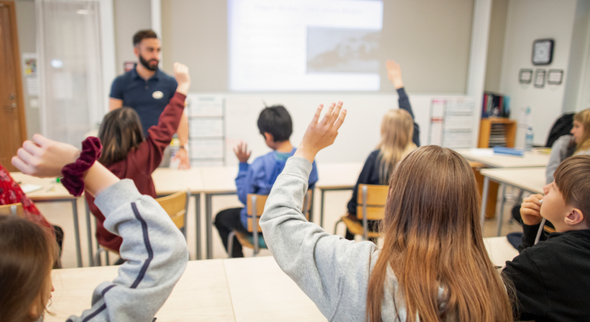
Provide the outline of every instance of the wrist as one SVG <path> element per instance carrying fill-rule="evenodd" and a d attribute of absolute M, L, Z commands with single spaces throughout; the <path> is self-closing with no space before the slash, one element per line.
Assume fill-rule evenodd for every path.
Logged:
<path fill-rule="evenodd" d="M 294 156 L 301 157 L 306 159 L 310 162 L 313 162 L 318 151 L 314 150 L 315 149 L 310 149 L 304 146 L 299 146 L 296 151 L 294 155 Z"/>
<path fill-rule="evenodd" d="M 401 88 L 405 86 L 404 85 L 402 81 L 400 80 L 395 80 L 394 79 L 393 84 L 396 90 Z"/>
<path fill-rule="evenodd" d="M 176 92 L 180 93 L 186 96 L 189 88 L 190 84 L 179 84 L 176 90 Z"/>

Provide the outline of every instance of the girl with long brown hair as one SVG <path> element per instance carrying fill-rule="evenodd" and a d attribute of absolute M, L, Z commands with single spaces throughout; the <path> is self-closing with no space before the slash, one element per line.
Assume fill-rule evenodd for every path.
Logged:
<path fill-rule="evenodd" d="M 191 82 L 187 66 L 175 62 L 174 67 L 174 75 L 178 83 L 176 92 L 160 116 L 158 124 L 148 129 L 149 136 L 143 138 L 142 127 L 138 114 L 131 108 L 123 107 L 114 110 L 105 115 L 99 131 L 99 138 L 103 145 L 103 151 L 99 161 L 118 177 L 132 179 L 141 193 L 156 198 L 156 192 L 152 174 L 162 161 L 164 150 L 170 143 L 180 123 L 184 110 L 186 95 Z M 89 193 L 85 197 L 91 212 L 97 219 L 96 235 L 99 244 L 115 251 L 119 251 L 122 242 L 122 238 L 109 232 L 104 226 L 105 217 L 94 203 L 94 198 Z"/>
<path fill-rule="evenodd" d="M 503 283 L 489 258 L 484 245 L 479 218 L 479 208 L 476 184 L 473 173 L 467 161 L 454 151 L 436 146 L 425 146 L 411 153 L 398 164 L 391 175 L 385 218 L 383 223 L 384 247 L 380 250 L 373 242 L 352 242 L 327 233 L 320 227 L 306 221 L 300 209 L 307 186 L 306 179 L 311 169 L 311 163 L 319 151 L 333 143 L 345 116 L 345 111 L 341 112 L 342 102 L 330 107 L 320 122 L 321 106 L 317 111 L 297 151 L 278 178 L 268 198 L 260 224 L 267 244 L 278 264 L 314 302 L 329 321 L 509 321 L 513 319 L 510 302 Z"/>
<path fill-rule="evenodd" d="M 393 84 L 398 94 L 398 99 L 399 109 L 395 110 L 390 110 L 384 115 L 381 125 L 381 138 L 376 150 L 371 153 L 368 157 L 359 176 L 351 198 L 347 205 L 348 215 L 351 220 L 357 220 L 357 216 L 358 184 L 388 185 L 390 175 L 393 171 L 394 166 L 409 153 L 416 149 L 420 145 L 419 138 L 420 133 L 418 124 L 414 122 L 414 118 L 411 105 L 403 83 L 400 65 L 394 61 L 388 60 L 386 63 L 388 78 Z M 369 220 L 369 226 L 375 230 L 378 226 L 378 221 Z M 350 240 L 354 240 L 354 236 L 347 228 L 345 238 Z"/>

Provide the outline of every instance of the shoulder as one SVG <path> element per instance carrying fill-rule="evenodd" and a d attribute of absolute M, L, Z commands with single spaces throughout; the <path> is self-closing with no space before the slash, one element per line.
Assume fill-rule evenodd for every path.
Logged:
<path fill-rule="evenodd" d="M 176 79 L 173 77 L 164 72 L 165 71 L 160 70 L 158 75 L 160 79 L 160 81 L 164 82 L 164 83 L 174 87 L 175 89 L 178 85 Z"/>
<path fill-rule="evenodd" d="M 132 72 L 133 71 L 128 71 L 123 74 L 116 77 L 113 81 L 113 85 L 122 85 L 131 81 L 133 77 Z"/>
<path fill-rule="evenodd" d="M 553 144 L 552 148 L 567 148 L 567 147 L 570 143 L 572 139 L 572 135 L 564 135 L 560 137 L 553 143 Z"/>

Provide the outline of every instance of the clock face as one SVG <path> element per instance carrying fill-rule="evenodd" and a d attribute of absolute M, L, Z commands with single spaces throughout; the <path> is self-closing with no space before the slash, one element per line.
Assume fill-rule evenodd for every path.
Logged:
<path fill-rule="evenodd" d="M 553 40 L 546 39 L 544 40 L 538 40 L 534 42 L 532 60 L 533 64 L 538 65 L 543 65 L 550 64 L 552 60 L 553 44 Z"/>

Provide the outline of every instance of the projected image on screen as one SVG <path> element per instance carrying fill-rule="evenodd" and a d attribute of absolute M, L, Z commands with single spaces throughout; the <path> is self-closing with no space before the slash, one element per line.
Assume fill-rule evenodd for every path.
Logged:
<path fill-rule="evenodd" d="M 380 86 L 378 50 L 383 18 L 383 3 L 379 0 L 308 0 L 290 1 L 268 0 L 228 0 L 229 82 L 230 90 L 243 91 L 378 91 Z"/>
<path fill-rule="evenodd" d="M 373 30 L 369 30 L 357 29 L 358 30 L 332 28 L 308 27 L 307 32 L 307 74 L 318 73 L 379 73 L 379 59 L 378 54 L 380 33 Z"/>

